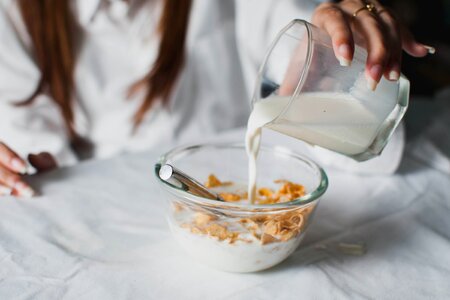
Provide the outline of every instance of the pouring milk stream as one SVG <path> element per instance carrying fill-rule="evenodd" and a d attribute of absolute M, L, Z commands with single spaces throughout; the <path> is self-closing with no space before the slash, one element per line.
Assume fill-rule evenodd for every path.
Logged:
<path fill-rule="evenodd" d="M 361 161 L 369 159 L 381 153 L 389 138 L 399 123 L 407 108 L 409 95 L 409 81 L 402 76 L 398 82 L 389 82 L 383 78 L 374 92 L 367 87 L 364 72 L 367 51 L 357 46 L 351 67 L 340 66 L 334 55 L 329 37 L 319 29 L 302 20 L 294 20 L 280 32 L 271 47 L 261 67 L 253 101 L 253 109 L 248 120 L 246 136 L 246 149 L 249 160 L 248 200 L 253 204 L 256 196 L 257 159 L 261 141 L 262 127 L 268 128 L 309 143 L 334 151 Z M 280 95 L 280 87 L 287 81 L 298 83 L 289 95 Z M 264 80 L 271 82 L 272 90 L 262 95 Z M 294 74 L 294 78 L 285 78 L 290 74 L 286 69 L 294 67 L 303 72 Z M 305 54 L 299 59 L 299 52 Z M 280 73 L 279 65 L 283 66 Z M 282 75 L 272 75 L 277 72 Z"/>

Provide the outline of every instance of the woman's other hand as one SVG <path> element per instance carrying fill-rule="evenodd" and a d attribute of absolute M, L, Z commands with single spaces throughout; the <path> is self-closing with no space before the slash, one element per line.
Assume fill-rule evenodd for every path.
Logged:
<path fill-rule="evenodd" d="M 368 50 L 365 74 L 369 88 L 374 90 L 383 75 L 389 80 L 397 81 L 400 75 L 402 50 L 415 57 L 422 57 L 430 53 L 434 53 L 434 48 L 418 43 L 406 27 L 401 24 L 393 12 L 382 6 L 378 1 L 344 0 L 337 3 L 324 3 L 318 6 L 314 13 L 312 22 L 329 33 L 331 37 L 335 54 L 341 65 L 349 66 L 353 58 L 355 42 Z"/>
<path fill-rule="evenodd" d="M 27 174 L 27 163 L 6 145 L 0 142 L 0 196 L 5 195 L 13 195 L 27 197 L 32 197 L 36 192 L 23 180 L 21 176 Z M 44 152 L 36 155 L 30 154 L 28 158 L 30 162 L 39 172 L 51 170 L 57 166 L 55 159 L 48 153 Z"/>

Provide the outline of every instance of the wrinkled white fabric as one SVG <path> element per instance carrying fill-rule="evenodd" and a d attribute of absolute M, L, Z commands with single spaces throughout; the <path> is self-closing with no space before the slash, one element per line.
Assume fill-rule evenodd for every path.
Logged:
<path fill-rule="evenodd" d="M 172 238 L 164 219 L 164 197 L 153 175 L 153 165 L 160 153 L 154 151 L 124 156 L 109 160 L 88 162 L 29 178 L 32 185 L 40 190 L 42 196 L 32 199 L 0 198 L 0 299 L 282 299 L 450 299 L 450 196 L 450 172 L 444 167 L 450 165 L 448 105 L 423 132 L 408 143 L 398 173 L 391 175 L 363 176 L 326 168 L 330 182 L 329 189 L 321 201 L 312 224 L 302 245 L 287 261 L 268 271 L 252 274 L 234 274 L 217 271 L 197 263 L 186 256 Z M 347 256 L 332 249 L 337 242 L 366 242 L 367 254 L 360 256 Z M 239 134 L 232 133 L 222 139 L 229 139 Z M 318 245 L 329 250 L 317 250 Z"/>

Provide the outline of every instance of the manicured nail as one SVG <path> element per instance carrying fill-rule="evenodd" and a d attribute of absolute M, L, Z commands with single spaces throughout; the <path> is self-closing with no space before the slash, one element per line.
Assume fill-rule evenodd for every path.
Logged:
<path fill-rule="evenodd" d="M 26 188 L 21 191 L 20 195 L 24 197 L 29 198 L 33 197 L 35 194 L 34 190 L 33 190 L 30 188 Z"/>
<path fill-rule="evenodd" d="M 428 51 L 429 54 L 435 54 L 436 51 L 434 47 L 425 45 L 423 45 Z"/>
<path fill-rule="evenodd" d="M 13 190 L 11 188 L 4 186 L 0 186 L 0 195 L 11 195 Z"/>
<path fill-rule="evenodd" d="M 400 76 L 399 72 L 393 70 L 389 72 L 389 77 L 388 75 L 389 80 L 394 81 L 398 81 Z"/>
<path fill-rule="evenodd" d="M 32 197 L 36 194 L 35 193 L 33 189 L 24 183 L 22 182 L 18 182 L 14 187 L 14 188 L 17 192 L 19 196 L 28 197 L 26 198 Z"/>
<path fill-rule="evenodd" d="M 351 61 L 341 56 L 338 56 L 338 60 L 341 66 L 343 66 L 347 67 L 351 65 Z"/>
<path fill-rule="evenodd" d="M 367 86 L 370 90 L 374 91 L 376 89 L 378 82 L 378 81 L 373 78 L 380 78 L 382 69 L 381 67 L 382 66 L 378 64 L 373 66 L 372 66 L 369 71 L 369 72 L 366 73 Z"/>
<path fill-rule="evenodd" d="M 27 164 L 26 170 L 25 174 L 33 174 L 35 171 L 34 167 L 29 164 Z"/>
<path fill-rule="evenodd" d="M 22 174 L 26 174 L 27 172 L 27 167 L 25 163 L 19 159 L 17 158 L 13 158 L 11 161 L 11 167 L 16 171 Z"/>
<path fill-rule="evenodd" d="M 338 47 L 339 56 L 338 54 L 337 58 L 341 66 L 349 66 L 351 65 L 351 61 L 345 58 L 347 55 L 347 57 L 351 55 L 351 49 L 349 45 L 347 44 L 343 44 Z"/>
<path fill-rule="evenodd" d="M 366 76 L 368 90 L 369 88 L 372 92 L 373 91 L 376 89 L 378 83 L 372 78 L 370 76 Z"/>

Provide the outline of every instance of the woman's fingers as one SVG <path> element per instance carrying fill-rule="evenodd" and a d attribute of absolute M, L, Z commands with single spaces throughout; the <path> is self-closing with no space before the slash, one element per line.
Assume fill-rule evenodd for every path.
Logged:
<path fill-rule="evenodd" d="M 13 189 L 18 182 L 20 182 L 21 178 L 20 175 L 17 174 L 11 171 L 3 166 L 0 166 L 0 184 L 1 184 Z"/>
<path fill-rule="evenodd" d="M 9 187 L 2 184 L 0 184 L 0 196 L 5 196 L 12 195 L 13 189 Z"/>
<path fill-rule="evenodd" d="M 36 168 L 38 172 L 42 172 L 49 171 L 56 168 L 57 167 L 57 163 L 53 156 L 50 153 L 46 152 L 42 152 L 38 154 L 31 154 L 27 157 L 32 166 Z"/>
<path fill-rule="evenodd" d="M 421 57 L 435 52 L 434 48 L 417 42 L 407 28 L 401 25 L 391 10 L 384 8 L 377 0 L 372 0 L 370 4 L 361 0 L 343 0 L 337 4 L 325 3 L 318 6 L 313 17 L 313 23 L 327 31 L 331 37 L 334 51 L 341 65 L 349 65 L 353 57 L 354 47 L 354 40 L 362 36 L 364 45 L 367 49 L 368 55 L 366 63 L 365 73 L 369 90 L 374 90 L 383 75 L 389 80 L 396 81 L 400 78 L 402 50 L 415 57 Z"/>
<path fill-rule="evenodd" d="M 384 75 L 386 79 L 393 81 L 397 81 L 400 76 L 401 65 L 402 49 L 402 40 L 400 27 L 395 17 L 391 11 L 383 8 L 382 10 L 378 11 L 378 15 L 380 19 L 385 25 L 386 31 L 389 47 L 390 54 L 384 71 Z"/>
<path fill-rule="evenodd" d="M 368 88 L 374 90 L 380 80 L 389 61 L 391 52 L 391 47 L 395 45 L 389 45 L 389 37 L 384 24 L 378 16 L 366 9 L 360 10 L 354 18 L 352 15 L 364 5 L 357 1 L 348 1 L 342 4 L 342 8 L 352 17 L 352 21 L 356 30 L 363 35 L 366 44 L 368 55 L 366 63 L 366 69 L 365 73 L 367 81 Z"/>
<path fill-rule="evenodd" d="M 411 33 L 405 26 L 401 26 L 400 28 L 401 32 L 401 37 L 403 49 L 410 55 L 416 57 L 423 57 L 427 55 L 428 54 L 434 54 L 435 52 L 435 48 L 430 46 L 425 45 L 417 42 Z"/>
<path fill-rule="evenodd" d="M 358 31 L 363 35 L 368 52 L 368 56 L 366 64 L 366 75 L 368 86 L 371 90 L 375 89 L 383 74 L 386 70 L 386 66 L 390 66 L 391 70 L 387 73 L 387 77 L 398 79 L 400 73 L 401 39 L 398 30 L 391 35 L 387 33 L 384 22 L 367 10 L 360 11 L 356 17 L 352 17 L 353 13 L 361 8 L 362 4 L 357 1 L 348 1 L 339 6 L 330 3 L 326 3 L 319 6 L 313 18 L 313 23 L 324 29 L 331 37 L 334 50 L 336 56 L 342 65 L 349 65 L 353 57 L 354 47 L 354 40 L 349 21 L 351 21 Z"/>
<path fill-rule="evenodd" d="M 33 189 L 29 185 L 23 181 L 19 175 L 13 172 L 0 164 L 0 183 L 3 188 L 3 192 L 9 190 L 9 194 L 20 196 L 29 197 L 33 196 L 35 193 Z"/>
<path fill-rule="evenodd" d="M 337 58 L 342 66 L 349 66 L 353 58 L 354 48 L 354 42 L 352 32 L 350 26 L 347 21 L 345 14 L 339 7 L 331 3 L 324 3 L 319 6 L 316 11 L 313 18 L 313 23 L 322 28 L 331 36 L 334 52 Z"/>
<path fill-rule="evenodd" d="M 17 196 L 24 197 L 28 197 L 26 198 L 32 197 L 36 195 L 36 192 L 26 183 L 22 181 L 19 181 L 15 186 L 13 189 L 12 194 Z"/>
<path fill-rule="evenodd" d="M 19 174 L 25 174 L 27 171 L 27 166 L 24 160 L 23 160 L 13 151 L 5 144 L 0 142 L 0 195 L 15 195 L 19 196 L 30 197 L 35 194 L 32 188 L 26 183 L 22 179 Z"/>
<path fill-rule="evenodd" d="M 0 165 L 12 171 L 17 173 L 24 174 L 27 172 L 27 166 L 25 162 L 13 151 L 6 145 L 4 143 L 0 142 Z"/>

